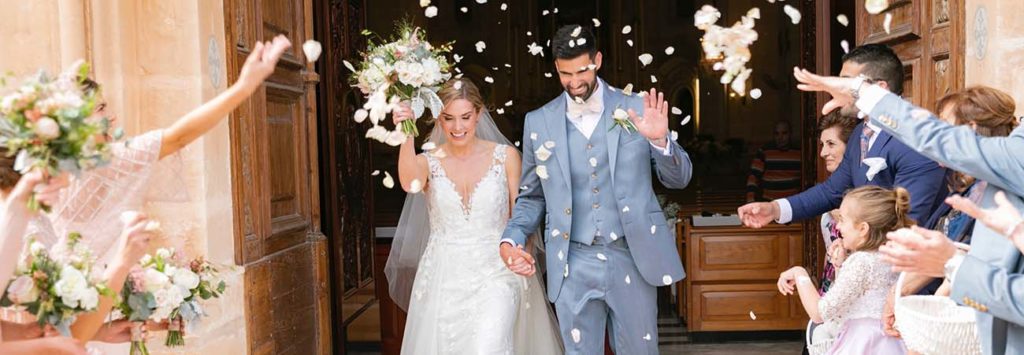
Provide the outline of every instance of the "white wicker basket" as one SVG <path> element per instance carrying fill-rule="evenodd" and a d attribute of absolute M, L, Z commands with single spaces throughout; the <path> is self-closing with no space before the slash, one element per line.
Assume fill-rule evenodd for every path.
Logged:
<path fill-rule="evenodd" d="M 822 324 L 816 324 L 809 320 L 806 332 L 806 346 L 810 355 L 825 355 L 835 342 L 835 338 L 830 338 L 816 343 L 812 343 L 814 330 Z"/>
<path fill-rule="evenodd" d="M 905 275 L 901 273 L 896 284 L 896 291 L 894 308 L 896 320 L 895 325 L 908 349 L 926 355 L 966 355 L 982 353 L 976 325 L 975 311 L 971 308 L 960 306 L 946 296 L 926 296 L 918 295 L 901 297 L 900 293 Z"/>

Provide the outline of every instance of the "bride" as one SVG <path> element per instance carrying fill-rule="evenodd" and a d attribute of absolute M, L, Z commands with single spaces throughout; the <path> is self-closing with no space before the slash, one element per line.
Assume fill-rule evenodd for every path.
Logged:
<path fill-rule="evenodd" d="M 469 79 L 454 79 L 447 82 L 438 93 L 445 107 L 431 134 L 430 141 L 438 146 L 422 154 L 415 155 L 414 139 L 410 137 L 401 145 L 398 167 L 401 186 L 409 193 L 385 270 L 389 282 L 391 296 L 399 306 L 409 311 L 401 350 L 404 354 L 562 354 L 561 343 L 549 308 L 531 262 L 526 264 L 528 277 L 518 276 L 506 267 L 495 244 L 509 219 L 511 207 L 518 193 L 521 167 L 518 151 L 502 136 L 486 109 L 477 87 Z M 395 124 L 414 118 L 410 107 L 403 106 L 393 110 Z"/>

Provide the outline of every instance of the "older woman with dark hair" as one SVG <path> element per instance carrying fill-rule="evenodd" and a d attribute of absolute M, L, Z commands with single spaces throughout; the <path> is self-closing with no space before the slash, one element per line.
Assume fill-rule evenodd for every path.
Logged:
<path fill-rule="evenodd" d="M 818 126 L 821 149 L 819 155 L 824 161 L 826 171 L 830 174 L 836 170 L 842 161 L 847 146 L 847 142 L 854 128 L 858 123 L 855 118 L 842 116 L 838 111 L 834 111 L 820 120 Z M 830 211 L 821 215 L 821 225 L 825 246 L 828 251 L 823 268 L 819 292 L 823 295 L 831 285 L 835 277 L 836 267 L 840 265 L 845 255 L 840 243 L 833 243 L 841 237 L 835 219 L 832 215 L 835 211 Z"/>

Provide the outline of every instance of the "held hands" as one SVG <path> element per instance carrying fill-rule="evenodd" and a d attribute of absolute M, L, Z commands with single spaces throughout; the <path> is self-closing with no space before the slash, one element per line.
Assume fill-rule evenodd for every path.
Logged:
<path fill-rule="evenodd" d="M 757 202 L 744 205 L 738 209 L 739 216 L 745 227 L 752 228 L 761 228 L 778 219 L 781 213 L 778 204 L 774 202 Z"/>
<path fill-rule="evenodd" d="M 509 269 L 512 272 L 522 276 L 532 276 L 535 272 L 535 261 L 532 255 L 525 251 L 522 246 L 514 247 L 508 243 L 501 243 L 500 248 L 500 254 L 503 261 Z"/>
<path fill-rule="evenodd" d="M 795 266 L 780 274 L 777 284 L 777 286 L 781 294 L 786 295 L 791 295 L 796 293 L 797 285 L 801 278 L 805 277 L 809 277 L 806 269 L 800 266 Z"/>
<path fill-rule="evenodd" d="M 664 98 L 664 93 L 658 93 L 653 87 L 643 98 L 644 104 L 643 113 L 641 117 L 631 108 L 627 112 L 631 121 L 639 133 L 659 147 L 664 148 L 667 143 L 666 138 L 669 132 L 668 127 L 668 119 L 669 105 Z"/>
<path fill-rule="evenodd" d="M 291 47 L 291 42 L 283 35 L 278 35 L 272 41 L 264 42 L 257 42 L 244 64 L 239 75 L 238 83 L 248 88 L 253 90 L 257 87 L 268 77 L 274 72 L 278 61 L 286 50 Z"/>

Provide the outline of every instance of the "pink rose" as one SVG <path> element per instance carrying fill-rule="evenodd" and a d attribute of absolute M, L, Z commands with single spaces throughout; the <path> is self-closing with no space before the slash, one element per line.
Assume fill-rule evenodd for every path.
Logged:
<path fill-rule="evenodd" d="M 31 110 L 25 111 L 24 116 L 31 122 L 37 122 L 43 116 L 41 112 L 37 109 L 33 109 Z"/>
<path fill-rule="evenodd" d="M 40 138 L 46 140 L 50 140 L 58 138 L 60 135 L 60 128 L 56 121 L 48 117 L 39 119 L 41 120 L 35 122 L 34 133 Z"/>
<path fill-rule="evenodd" d="M 35 286 L 35 281 L 30 277 L 26 275 L 22 275 L 15 279 L 8 288 L 8 296 L 11 301 L 17 304 L 24 304 L 34 302 L 39 298 L 39 291 Z"/>

